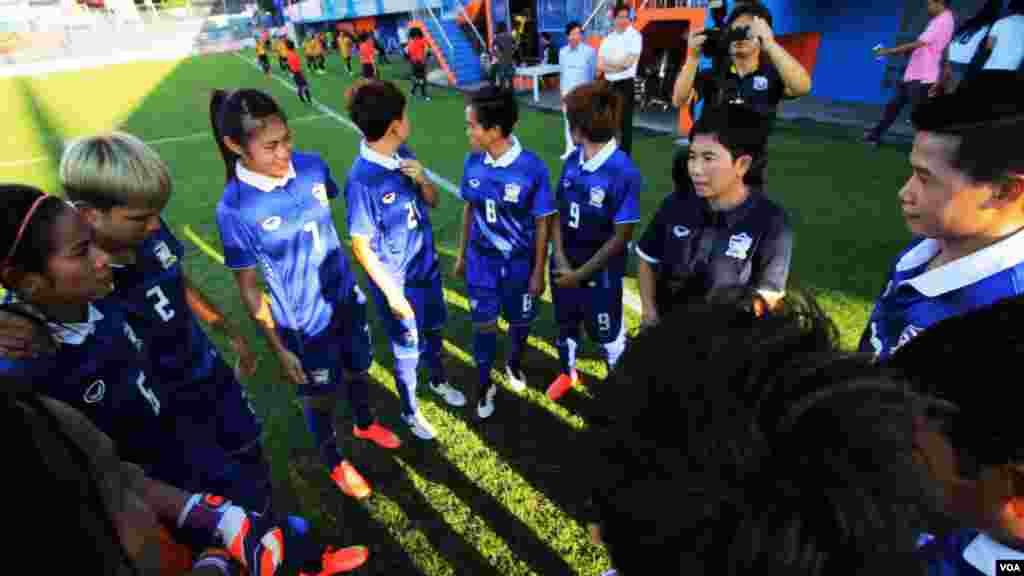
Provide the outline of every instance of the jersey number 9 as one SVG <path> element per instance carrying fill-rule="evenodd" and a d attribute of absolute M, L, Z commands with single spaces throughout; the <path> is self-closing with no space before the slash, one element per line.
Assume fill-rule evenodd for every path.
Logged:
<path fill-rule="evenodd" d="M 580 205 L 575 202 L 570 202 L 570 211 L 569 217 L 568 226 L 573 229 L 578 229 L 580 224 Z"/>

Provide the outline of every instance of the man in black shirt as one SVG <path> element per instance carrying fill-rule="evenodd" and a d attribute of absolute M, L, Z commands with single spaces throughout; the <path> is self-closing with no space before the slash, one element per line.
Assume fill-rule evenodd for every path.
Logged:
<path fill-rule="evenodd" d="M 676 107 L 687 105 L 694 93 L 708 104 L 716 106 L 727 103 L 743 104 L 774 119 L 779 102 L 785 98 L 795 98 L 808 94 L 811 88 L 811 79 L 806 69 L 775 41 L 771 26 L 771 13 L 761 4 L 744 4 L 733 10 L 727 21 L 727 28 L 734 30 L 746 28 L 749 32 L 749 39 L 732 42 L 729 46 L 728 70 L 708 70 L 697 73 L 701 51 L 708 38 L 703 31 L 690 34 L 687 59 L 677 78 L 673 92 L 673 103 Z"/>
<path fill-rule="evenodd" d="M 512 90 L 513 86 L 513 80 L 515 73 L 515 58 L 516 42 L 504 23 L 498 24 L 498 34 L 494 37 L 493 46 L 494 55 L 497 61 L 495 68 L 495 84 L 503 89 Z"/>
<path fill-rule="evenodd" d="M 676 190 L 664 200 L 637 245 L 643 325 L 654 325 L 672 308 L 682 303 L 706 298 L 718 290 L 742 287 L 754 289 L 772 306 L 783 296 L 790 266 L 792 247 L 792 232 L 783 209 L 765 196 L 761 186 L 769 119 L 748 107 L 733 104 L 707 110 L 692 129 L 689 153 L 677 157 L 672 168 Z"/>

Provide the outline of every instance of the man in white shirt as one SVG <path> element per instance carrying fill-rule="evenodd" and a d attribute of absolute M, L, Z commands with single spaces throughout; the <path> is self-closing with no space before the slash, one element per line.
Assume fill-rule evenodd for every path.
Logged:
<path fill-rule="evenodd" d="M 618 140 L 623 151 L 631 155 L 631 139 L 634 98 L 634 82 L 636 75 L 638 62 L 642 53 L 643 45 L 642 35 L 631 24 L 631 10 L 628 4 L 619 2 L 613 11 L 615 29 L 603 40 L 598 53 L 597 68 L 612 85 L 613 89 L 622 95 L 623 102 L 621 136 Z"/>
<path fill-rule="evenodd" d="M 984 66 L 984 70 L 1017 71 L 1021 66 L 1024 55 L 1024 0 L 1011 0 L 1008 9 L 1008 15 L 995 23 L 987 39 L 988 47 L 992 52 Z"/>
<path fill-rule="evenodd" d="M 568 121 L 565 115 L 565 98 L 576 87 L 593 81 L 596 76 L 596 51 L 583 41 L 581 25 L 576 21 L 572 21 L 566 27 L 568 42 L 559 52 L 560 78 L 560 84 L 562 99 L 562 106 L 565 129 L 566 147 L 561 159 L 565 160 L 576 148 L 570 132 Z"/>

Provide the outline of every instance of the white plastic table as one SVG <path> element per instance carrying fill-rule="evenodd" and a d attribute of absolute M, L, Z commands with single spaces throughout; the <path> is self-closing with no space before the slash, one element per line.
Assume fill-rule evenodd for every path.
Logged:
<path fill-rule="evenodd" d="M 540 80 L 544 75 L 560 74 L 560 65 L 545 64 L 526 67 L 520 67 L 515 69 L 515 75 L 529 77 L 533 79 L 533 98 L 535 102 L 539 102 L 539 88 Z"/>

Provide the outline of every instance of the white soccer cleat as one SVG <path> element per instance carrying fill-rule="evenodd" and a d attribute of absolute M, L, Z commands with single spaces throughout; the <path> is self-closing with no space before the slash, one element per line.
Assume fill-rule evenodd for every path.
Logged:
<path fill-rule="evenodd" d="M 425 418 L 420 411 L 412 415 L 402 415 L 402 419 L 408 426 L 413 435 L 423 440 L 431 440 L 435 438 L 437 434 L 436 430 L 430 422 Z"/>
<path fill-rule="evenodd" d="M 510 367 L 506 365 L 505 373 L 510 387 L 514 392 L 521 392 L 525 389 L 527 385 L 525 373 L 520 369 L 519 374 L 515 374 Z"/>
<path fill-rule="evenodd" d="M 493 384 L 488 389 L 486 393 L 477 406 L 477 414 L 482 419 L 487 419 L 495 412 L 495 403 L 494 401 L 497 390 L 497 385 Z"/>
<path fill-rule="evenodd" d="M 463 393 L 450 386 L 447 382 L 443 382 L 436 386 L 431 381 L 428 385 L 432 391 L 443 397 L 448 405 L 455 407 L 461 407 L 466 405 L 466 399 Z"/>

